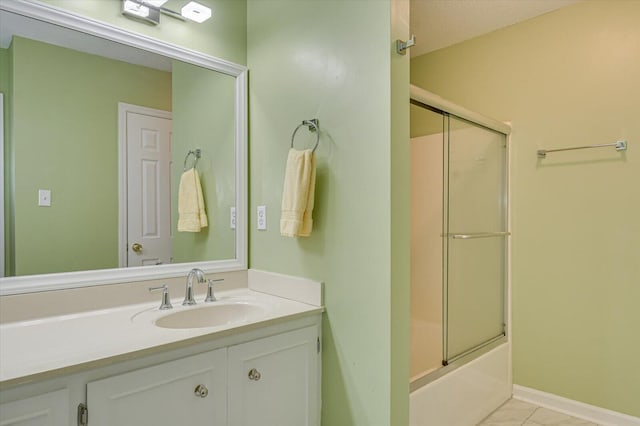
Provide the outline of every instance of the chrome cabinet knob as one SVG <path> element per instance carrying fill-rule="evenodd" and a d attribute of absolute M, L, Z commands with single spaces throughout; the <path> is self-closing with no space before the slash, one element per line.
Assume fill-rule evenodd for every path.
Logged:
<path fill-rule="evenodd" d="M 258 381 L 261 379 L 261 374 L 257 369 L 253 368 L 249 371 L 248 376 L 249 380 Z"/>
<path fill-rule="evenodd" d="M 209 392 L 206 386 L 201 384 L 200 384 L 195 388 L 194 392 L 195 396 L 202 398 L 203 398 L 207 397 Z"/>
<path fill-rule="evenodd" d="M 131 247 L 134 252 L 139 254 L 142 253 L 143 246 L 141 244 L 137 243 L 133 243 Z"/>

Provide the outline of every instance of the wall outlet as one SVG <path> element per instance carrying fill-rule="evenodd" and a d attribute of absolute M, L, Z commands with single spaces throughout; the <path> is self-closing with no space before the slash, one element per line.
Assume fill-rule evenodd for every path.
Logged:
<path fill-rule="evenodd" d="M 42 189 L 38 190 L 38 206 L 51 206 L 51 191 L 49 190 Z"/>
<path fill-rule="evenodd" d="M 236 208 L 234 207 L 230 207 L 230 228 L 232 229 L 236 229 Z"/>
<path fill-rule="evenodd" d="M 266 206 L 262 205 L 257 207 L 257 229 L 260 230 L 266 230 L 267 228 L 267 210 Z"/>

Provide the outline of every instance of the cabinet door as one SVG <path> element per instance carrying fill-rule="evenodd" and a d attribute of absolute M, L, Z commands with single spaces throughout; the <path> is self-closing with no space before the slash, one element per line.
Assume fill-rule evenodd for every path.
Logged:
<path fill-rule="evenodd" d="M 230 347 L 228 352 L 229 362 L 229 425 L 238 426 L 315 426 L 320 425 L 320 355 L 317 347 L 318 329 L 314 326 Z"/>
<path fill-rule="evenodd" d="M 5 426 L 69 426 L 70 422 L 69 417 L 69 396 L 67 388 L 56 391 L 12 402 L 8 402 L 0 405 L 0 425 Z"/>
<path fill-rule="evenodd" d="M 226 425 L 226 349 L 217 350 L 142 369 L 116 376 L 88 383 L 87 388 L 87 400 L 90 426 L 138 426 L 142 425 L 171 426 L 187 424 L 215 426 Z M 198 386 L 208 389 L 202 395 L 196 395 L 195 391 Z"/>

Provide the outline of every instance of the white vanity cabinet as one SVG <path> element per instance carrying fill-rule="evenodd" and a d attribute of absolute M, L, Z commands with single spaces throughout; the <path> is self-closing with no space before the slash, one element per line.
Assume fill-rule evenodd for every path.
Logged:
<path fill-rule="evenodd" d="M 229 414 L 229 425 L 238 426 L 318 426 L 320 422 L 320 373 L 321 369 L 318 327 L 308 327 L 293 331 L 229 347 L 228 351 L 229 369 Z"/>
<path fill-rule="evenodd" d="M 69 413 L 69 393 L 67 389 L 62 389 L 55 391 L 46 393 L 26 398 L 11 402 L 0 404 L 0 425 L 5 426 L 66 426 L 70 424 Z"/>
<path fill-rule="evenodd" d="M 87 388 L 87 401 L 91 426 L 137 426 L 142 425 L 173 426 L 185 423 L 215 426 L 227 425 L 226 413 L 227 403 L 227 349 L 216 350 L 88 383 Z"/>
<path fill-rule="evenodd" d="M 215 426 L 320 426 L 321 353 L 320 349 L 321 313 L 313 314 L 276 322 L 260 327 L 250 327 L 212 339 L 202 338 L 162 350 L 153 349 L 141 356 L 126 355 L 123 359 L 104 358 L 95 365 L 72 367 L 65 373 L 49 373 L 44 379 L 30 379 L 14 386 L 0 382 L 0 426 L 83 426 L 84 422 L 79 420 L 79 405 L 87 408 L 88 426 L 176 426 L 189 424 Z"/>

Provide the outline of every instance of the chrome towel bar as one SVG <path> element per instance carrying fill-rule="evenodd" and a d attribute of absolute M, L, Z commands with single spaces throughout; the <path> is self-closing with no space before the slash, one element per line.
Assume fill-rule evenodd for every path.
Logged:
<path fill-rule="evenodd" d="M 585 146 L 565 148 L 546 150 L 542 149 L 537 151 L 538 158 L 546 158 L 547 153 L 563 151 L 574 150 L 595 148 L 608 147 L 613 146 L 618 151 L 625 151 L 627 148 L 627 140 L 621 140 L 613 143 Z"/>
<path fill-rule="evenodd" d="M 509 232 L 481 232 L 477 233 L 457 234 L 448 233 L 450 234 L 442 234 L 443 237 L 449 237 L 455 239 L 468 239 L 487 238 L 500 237 L 509 236 L 512 234 Z"/>

